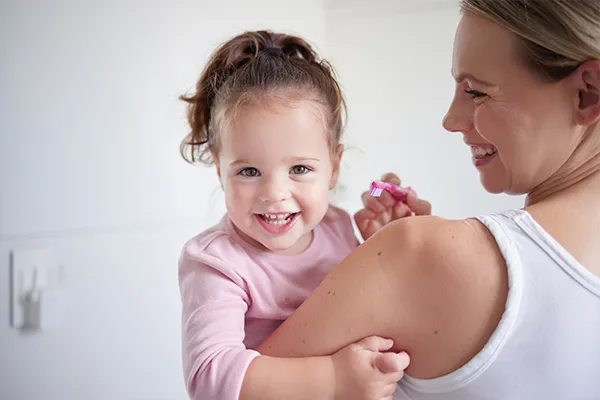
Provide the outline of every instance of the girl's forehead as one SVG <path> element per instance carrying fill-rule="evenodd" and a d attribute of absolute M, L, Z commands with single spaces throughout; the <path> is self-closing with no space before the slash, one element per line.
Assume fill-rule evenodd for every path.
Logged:
<path fill-rule="evenodd" d="M 274 105 L 270 107 L 262 107 L 258 105 L 246 106 L 237 113 L 235 120 L 228 124 L 221 134 L 221 151 L 237 156 L 254 157 L 274 152 L 286 157 L 310 157 L 321 158 L 329 152 L 328 132 L 319 113 L 315 111 L 315 107 L 298 104 L 293 106 L 283 105 Z"/>

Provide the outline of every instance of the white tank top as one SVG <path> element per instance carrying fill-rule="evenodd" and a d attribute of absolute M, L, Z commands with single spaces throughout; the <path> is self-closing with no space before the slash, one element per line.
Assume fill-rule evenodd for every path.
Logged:
<path fill-rule="evenodd" d="M 481 352 L 464 366 L 448 375 L 433 379 L 417 379 L 406 376 L 399 384 L 394 399 L 429 400 L 552 400 L 557 399 L 600 400 L 600 279 L 582 266 L 525 211 L 519 210 L 478 218 L 492 233 L 506 261 L 508 273 L 509 289 L 505 311 L 497 328 Z"/>

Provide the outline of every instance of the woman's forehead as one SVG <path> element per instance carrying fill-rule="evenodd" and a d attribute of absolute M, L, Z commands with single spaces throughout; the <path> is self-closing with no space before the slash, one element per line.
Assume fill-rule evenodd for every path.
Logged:
<path fill-rule="evenodd" d="M 499 78 L 498 74 L 516 67 L 517 41 L 514 35 L 506 29 L 484 18 L 467 13 L 462 18 L 457 28 L 454 45 L 452 65 L 452 74 L 458 80 L 467 77 L 474 77 L 485 84 L 496 84 Z"/>

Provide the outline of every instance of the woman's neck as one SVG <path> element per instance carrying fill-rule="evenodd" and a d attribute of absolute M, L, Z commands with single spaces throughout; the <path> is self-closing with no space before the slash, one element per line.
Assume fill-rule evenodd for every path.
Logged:
<path fill-rule="evenodd" d="M 526 200 L 526 206 L 531 206 L 550 199 L 560 197 L 562 194 L 574 192 L 584 187 L 590 186 L 600 189 L 600 131 L 593 134 L 587 135 L 578 148 L 567 162 L 550 178 L 529 193 Z"/>

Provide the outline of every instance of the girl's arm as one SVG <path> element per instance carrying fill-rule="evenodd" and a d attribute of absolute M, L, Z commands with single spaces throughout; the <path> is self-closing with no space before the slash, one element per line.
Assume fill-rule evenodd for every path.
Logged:
<path fill-rule="evenodd" d="M 392 346 L 379 337 L 368 342 L 352 345 L 332 356 L 296 358 L 279 358 L 264 356 L 244 346 L 244 323 L 249 301 L 246 293 L 234 274 L 227 275 L 227 267 L 217 259 L 202 263 L 197 257 L 189 257 L 184 254 L 180 262 L 180 272 L 179 276 L 182 305 L 183 360 L 186 387 L 192 400 L 216 400 L 325 399 L 347 398 L 348 390 L 359 399 L 379 399 L 392 393 L 396 381 L 400 379 L 407 362 L 403 357 L 394 353 L 384 353 Z"/>

